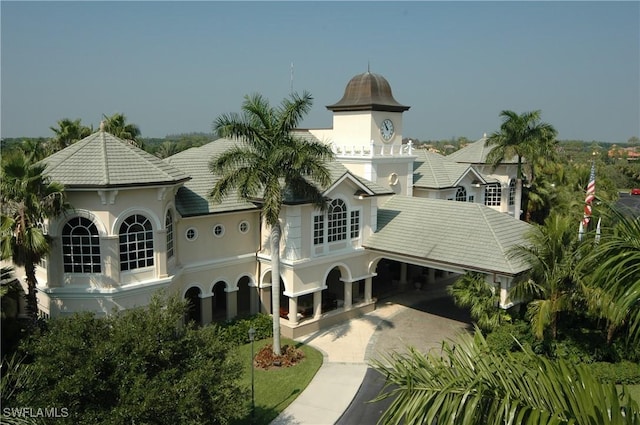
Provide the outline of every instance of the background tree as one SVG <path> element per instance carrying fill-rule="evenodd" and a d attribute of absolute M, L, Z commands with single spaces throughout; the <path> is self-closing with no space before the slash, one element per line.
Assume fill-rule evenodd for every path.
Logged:
<path fill-rule="evenodd" d="M 614 384 L 601 384 L 585 365 L 577 365 L 563 360 L 553 361 L 537 355 L 525 347 L 521 353 L 498 353 L 491 350 L 478 329 L 475 336 L 461 335 L 455 345 L 445 344 L 441 353 L 423 354 L 412 348 L 408 353 L 393 353 L 373 362 L 373 367 L 386 377 L 386 384 L 377 401 L 393 396 L 393 402 L 379 419 L 378 424 L 401 424 L 414 425 L 447 423 L 465 425 L 506 424 L 579 424 L 583 425 L 640 424 L 640 408 L 623 385 L 619 391 Z"/>
<path fill-rule="evenodd" d="M 104 130 L 109 133 L 117 137 L 131 142 L 136 146 L 143 149 L 142 143 L 139 139 L 141 132 L 138 126 L 132 123 L 127 123 L 127 119 L 125 115 L 121 113 L 116 113 L 110 116 L 103 115 L 104 121 Z"/>
<path fill-rule="evenodd" d="M 234 346 L 227 343 L 216 325 L 200 328 L 180 326 L 186 307 L 185 302 L 175 297 L 167 299 L 154 297 L 148 307 L 126 310 L 100 319 L 91 313 L 78 313 L 72 316 L 52 319 L 41 335 L 36 335 L 22 347 L 30 362 L 29 369 L 40 378 L 17 394 L 17 406 L 45 407 L 50 406 L 68 407 L 69 417 L 55 419 L 58 424 L 129 424 L 133 423 L 160 424 L 225 424 L 246 414 L 246 399 L 249 389 L 239 383 L 242 373 L 241 360 L 235 355 Z M 34 396 L 38 404 L 24 404 L 28 400 L 32 400 Z"/>
<path fill-rule="evenodd" d="M 83 126 L 80 119 L 72 120 L 68 118 L 64 118 L 57 122 L 57 127 L 49 127 L 55 133 L 55 137 L 51 141 L 52 146 L 51 153 L 54 153 L 65 148 L 71 144 L 88 136 L 93 132 L 92 128 Z"/>
<path fill-rule="evenodd" d="M 217 203 L 235 189 L 240 198 L 262 204 L 262 217 L 271 230 L 270 245 L 272 286 L 273 348 L 275 355 L 281 355 L 279 315 L 280 297 L 280 242 L 281 236 L 280 213 L 286 197 L 290 196 L 296 199 L 304 199 L 320 208 L 325 208 L 325 201 L 319 188 L 328 186 L 331 177 L 325 164 L 334 157 L 330 147 L 323 143 L 301 140 L 291 133 L 312 106 L 312 96 L 305 91 L 302 96 L 293 93 L 289 99 L 284 99 L 279 107 L 272 107 L 266 99 L 258 94 L 246 96 L 242 106 L 242 115 L 234 113 L 221 115 L 214 121 L 213 130 L 221 137 L 233 138 L 238 141 L 237 145 L 210 161 L 210 170 L 218 179 L 209 195 Z"/>
<path fill-rule="evenodd" d="M 28 289 L 27 298 L 27 307 L 32 318 L 36 320 L 38 312 L 36 293 L 37 280 L 35 270 L 36 264 L 50 251 L 50 241 L 42 227 L 46 220 L 60 215 L 68 206 L 65 202 L 65 197 L 62 185 L 52 181 L 43 174 L 46 166 L 41 163 L 32 163 L 31 158 L 19 152 L 2 163 L 2 177 L 0 183 L 1 217 L 2 259 L 11 258 L 16 265 L 24 267 Z"/>
<path fill-rule="evenodd" d="M 516 218 L 520 219 L 522 184 L 522 161 L 524 157 L 531 162 L 537 157 L 552 154 L 557 132 L 552 125 L 540 121 L 541 111 L 525 112 L 520 115 L 510 110 L 504 110 L 500 114 L 503 120 L 499 131 L 493 133 L 487 138 L 486 145 L 492 148 L 487 157 L 487 161 L 495 168 L 502 162 L 515 156 L 517 157 L 516 192 L 515 206 Z M 535 175 L 530 171 L 530 181 Z"/>
<path fill-rule="evenodd" d="M 177 153 L 178 153 L 178 147 L 176 143 L 177 142 L 165 141 L 158 148 L 155 152 L 155 156 L 156 156 L 162 159 L 167 158 Z"/>

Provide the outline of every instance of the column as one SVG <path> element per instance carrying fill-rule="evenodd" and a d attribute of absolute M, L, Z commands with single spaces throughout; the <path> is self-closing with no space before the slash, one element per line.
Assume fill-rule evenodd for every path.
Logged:
<path fill-rule="evenodd" d="M 435 282 L 435 269 L 433 268 L 428 268 L 428 281 L 427 279 L 428 284 L 436 283 Z"/>
<path fill-rule="evenodd" d="M 288 315 L 289 323 L 292 325 L 297 325 L 298 323 L 298 297 L 289 297 L 289 311 Z"/>
<path fill-rule="evenodd" d="M 202 325 L 206 325 L 212 323 L 212 299 L 213 295 L 209 294 L 205 296 L 201 294 L 200 297 L 200 301 L 201 317 Z"/>
<path fill-rule="evenodd" d="M 227 320 L 231 320 L 237 316 L 237 289 L 230 292 L 226 292 L 226 316 Z"/>
<path fill-rule="evenodd" d="M 353 283 L 351 282 L 344 282 L 344 304 L 343 306 L 344 310 L 348 310 L 352 307 L 353 299 L 352 293 Z"/>
<path fill-rule="evenodd" d="M 314 313 L 313 314 L 314 318 L 319 318 L 322 313 L 321 303 L 322 299 L 322 291 L 318 291 L 313 293 L 313 309 Z"/>
<path fill-rule="evenodd" d="M 157 265 L 156 270 L 156 274 L 158 278 L 162 278 L 167 277 L 167 266 L 166 243 L 166 229 L 160 229 L 155 232 L 154 244 L 156 245 L 155 250 L 155 260 Z"/>
<path fill-rule="evenodd" d="M 367 277 L 365 280 L 365 285 L 364 294 L 365 302 L 371 302 L 372 300 L 372 277 Z"/>
<path fill-rule="evenodd" d="M 406 286 L 407 282 L 407 263 L 401 263 L 400 266 L 400 277 L 399 284 L 400 288 L 402 288 Z"/>

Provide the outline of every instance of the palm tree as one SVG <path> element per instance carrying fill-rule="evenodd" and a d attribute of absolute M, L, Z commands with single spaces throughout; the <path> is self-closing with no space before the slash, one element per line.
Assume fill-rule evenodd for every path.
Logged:
<path fill-rule="evenodd" d="M 611 208 L 610 217 L 605 217 L 605 222 L 610 221 L 612 225 L 603 227 L 599 242 L 594 245 L 587 245 L 579 265 L 582 273 L 589 276 L 590 289 L 604 296 L 599 300 L 599 308 L 602 314 L 609 322 L 608 333 L 608 339 L 612 340 L 612 333 L 623 324 L 627 323 L 629 340 L 637 343 L 640 339 L 640 216 L 634 216 L 623 213 L 615 208 Z"/>
<path fill-rule="evenodd" d="M 638 403 L 624 386 L 619 389 L 613 383 L 605 384 L 598 381 L 586 366 L 561 360 L 554 361 L 537 355 L 529 348 L 523 347 L 520 353 L 498 353 L 491 350 L 478 329 L 474 335 L 462 334 L 454 345 L 444 343 L 442 353 L 423 354 L 414 349 L 404 352 L 396 352 L 373 361 L 373 367 L 386 378 L 386 385 L 374 402 L 393 397 L 393 401 L 379 419 L 378 424 L 405 424 L 409 425 L 438 424 L 482 425 L 487 424 L 531 425 L 554 424 L 608 425 L 640 424 L 640 411 Z"/>
<path fill-rule="evenodd" d="M 179 152 L 177 142 L 168 141 L 164 141 L 158 148 L 155 153 L 155 156 L 162 159 L 167 158 Z"/>
<path fill-rule="evenodd" d="M 515 213 L 515 217 L 520 219 L 522 184 L 522 161 L 524 157 L 531 161 L 537 156 L 549 154 L 552 150 L 557 132 L 552 125 L 540 121 L 541 111 L 524 112 L 520 115 L 510 110 L 504 110 L 500 114 L 503 120 L 499 131 L 493 133 L 487 138 L 486 146 L 493 146 L 487 157 L 487 162 L 493 165 L 494 169 L 504 160 L 517 156 L 517 162 Z M 534 178 L 531 171 L 529 177 Z"/>
<path fill-rule="evenodd" d="M 209 194 L 213 200 L 218 203 L 234 189 L 240 198 L 262 204 L 262 214 L 266 223 L 271 228 L 270 245 L 272 286 L 273 344 L 274 354 L 280 355 L 280 326 L 279 322 L 280 292 L 280 250 L 281 228 L 279 217 L 285 199 L 290 196 L 307 201 L 320 208 L 325 208 L 325 200 L 319 188 L 327 186 L 331 179 L 326 163 L 334 157 L 330 147 L 322 143 L 302 140 L 294 136 L 291 132 L 311 107 L 313 98 L 305 91 L 302 96 L 293 93 L 289 99 L 285 98 L 279 107 L 272 107 L 264 97 L 258 94 L 245 97 L 242 106 L 242 114 L 223 114 L 214 121 L 213 129 L 221 137 L 233 138 L 239 143 L 210 161 L 210 169 L 219 179 Z"/>
<path fill-rule="evenodd" d="M 542 339 L 546 329 L 550 328 L 553 339 L 557 337 L 559 313 L 567 311 L 572 311 L 574 296 L 579 293 L 579 287 L 575 271 L 578 258 L 578 243 L 575 226 L 577 219 L 553 213 L 545 220 L 544 226 L 535 225 L 534 229 L 526 235 L 529 245 L 516 246 L 510 253 L 511 256 L 527 263 L 530 267 L 527 273 L 511 288 L 510 297 L 514 300 L 532 300 L 528 305 L 527 314 L 537 338 Z"/>
<path fill-rule="evenodd" d="M 88 136 L 92 133 L 92 128 L 83 126 L 80 119 L 72 120 L 68 118 L 65 118 L 57 122 L 57 127 L 49 127 L 55 133 L 55 137 L 52 141 L 52 153 L 54 153 L 65 148 L 71 144 Z"/>
<path fill-rule="evenodd" d="M 489 331 L 493 330 L 503 323 L 510 320 L 509 315 L 499 307 L 499 297 L 496 293 L 495 288 L 487 282 L 483 273 L 472 272 L 468 272 L 459 278 L 454 284 L 447 288 L 448 293 L 453 296 L 457 306 L 470 309 L 471 316 L 476 322 L 481 329 Z"/>
<path fill-rule="evenodd" d="M 2 259 L 12 258 L 15 264 L 24 267 L 28 289 L 27 296 L 27 307 L 32 318 L 37 318 L 36 278 L 35 269 L 37 263 L 49 252 L 50 242 L 42 227 L 46 219 L 55 217 L 62 213 L 67 207 L 62 184 L 50 181 L 43 173 L 46 166 L 41 163 L 33 163 L 31 158 L 20 152 L 3 162 L 2 171 L 2 178 L 0 183 L 1 193 L 1 221 L 0 226 L 2 242 Z"/>
<path fill-rule="evenodd" d="M 116 113 L 111 116 L 107 116 L 103 114 L 104 122 L 104 131 L 105 131 L 121 139 L 129 141 L 136 146 L 142 149 L 143 148 L 142 143 L 138 138 L 140 136 L 141 132 L 138 126 L 132 123 L 127 123 L 127 119 L 125 115 L 121 113 Z"/>

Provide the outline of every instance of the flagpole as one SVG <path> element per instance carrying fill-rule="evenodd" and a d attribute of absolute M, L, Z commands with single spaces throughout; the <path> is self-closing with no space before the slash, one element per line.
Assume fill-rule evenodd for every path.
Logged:
<path fill-rule="evenodd" d="M 595 163 L 595 158 L 596 152 L 594 151 L 592 155 L 591 167 L 589 181 L 587 186 L 586 193 L 583 217 L 580 223 L 579 232 L 578 236 L 580 241 L 582 240 L 584 234 L 588 229 L 589 224 L 592 212 L 592 204 L 595 197 L 595 180 L 596 176 Z"/>

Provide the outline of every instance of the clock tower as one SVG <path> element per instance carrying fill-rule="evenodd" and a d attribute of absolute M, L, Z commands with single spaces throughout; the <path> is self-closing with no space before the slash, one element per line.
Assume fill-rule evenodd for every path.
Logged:
<path fill-rule="evenodd" d="M 401 194 L 412 196 L 413 176 L 413 164 L 414 158 L 411 145 L 402 145 L 402 113 L 410 108 L 397 102 L 394 98 L 388 81 L 382 76 L 368 71 L 353 77 L 347 85 L 342 99 L 336 103 L 327 107 L 333 114 L 333 127 L 331 133 L 331 139 L 336 157 L 340 161 L 352 172 Z"/>

